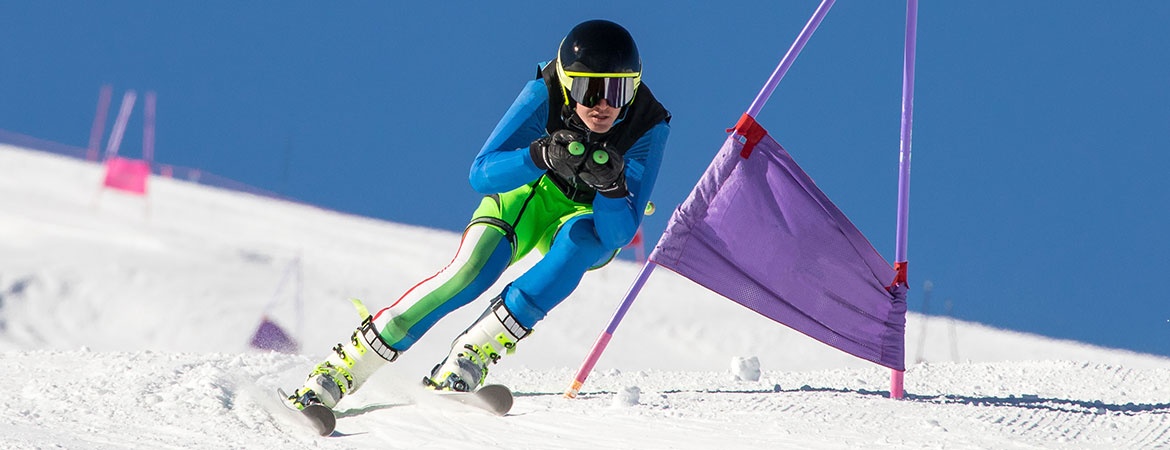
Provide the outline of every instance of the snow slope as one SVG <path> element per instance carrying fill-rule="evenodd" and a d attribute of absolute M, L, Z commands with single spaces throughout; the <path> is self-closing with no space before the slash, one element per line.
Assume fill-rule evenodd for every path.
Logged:
<path fill-rule="evenodd" d="M 9 392 L 0 396 L 0 448 L 498 448 L 502 449 L 913 448 L 1154 448 L 1170 446 L 1170 359 L 1052 339 L 912 313 L 908 318 L 907 357 L 923 356 L 906 370 L 906 401 L 887 400 L 889 371 L 828 348 L 661 269 L 652 276 L 577 400 L 559 396 L 640 269 L 624 261 L 588 275 L 577 292 L 538 326 L 536 333 L 492 371 L 491 380 L 513 386 L 519 397 L 511 415 L 497 418 L 432 397 L 412 386 L 446 352 L 447 343 L 485 307 L 483 300 L 455 313 L 343 404 L 337 435 L 321 439 L 294 421 L 270 394 L 275 387 L 296 385 L 311 366 L 358 323 L 348 298 L 358 297 L 377 309 L 446 263 L 458 242 L 458 234 L 360 218 L 306 206 L 152 177 L 148 199 L 100 190 L 101 166 L 0 145 L 0 380 Z M 299 337 L 304 355 L 256 352 L 246 344 L 265 313 Z M 757 356 L 763 371 L 759 381 L 735 380 L 733 357 Z M 285 274 L 299 272 L 304 312 L 298 314 L 294 279 Z"/>

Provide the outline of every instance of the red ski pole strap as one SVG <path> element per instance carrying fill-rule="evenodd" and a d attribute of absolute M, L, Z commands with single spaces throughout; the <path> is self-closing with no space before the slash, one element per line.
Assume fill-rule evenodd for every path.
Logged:
<path fill-rule="evenodd" d="M 744 145 L 740 153 L 741 157 L 745 159 L 749 157 L 756 144 L 768 133 L 752 116 L 745 112 L 741 117 L 734 127 L 726 130 L 728 132 L 735 131 L 735 133 L 743 137 L 741 141 Z"/>

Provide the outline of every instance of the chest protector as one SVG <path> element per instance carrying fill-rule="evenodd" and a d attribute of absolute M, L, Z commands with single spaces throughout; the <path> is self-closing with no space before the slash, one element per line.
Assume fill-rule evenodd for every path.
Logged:
<path fill-rule="evenodd" d="M 571 100 L 566 101 L 566 91 L 562 86 L 557 75 L 555 62 L 551 62 L 538 72 L 537 78 L 543 79 L 548 89 L 549 99 L 549 114 L 545 130 L 550 134 L 565 128 L 584 134 L 587 140 L 596 143 L 603 143 L 623 157 L 630 147 L 648 131 L 660 122 L 665 121 L 669 122 L 671 115 L 655 98 L 645 83 L 639 84 L 632 102 L 623 108 L 618 117 L 619 121 L 606 133 L 595 133 L 588 129 L 574 111 L 575 102 Z M 596 194 L 594 189 L 576 180 L 567 180 L 549 170 L 546 174 L 568 198 L 581 203 L 591 203 Z"/>

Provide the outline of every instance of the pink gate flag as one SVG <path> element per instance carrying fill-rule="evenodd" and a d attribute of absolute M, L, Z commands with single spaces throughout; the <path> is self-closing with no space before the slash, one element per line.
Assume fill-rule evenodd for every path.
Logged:
<path fill-rule="evenodd" d="M 146 161 L 113 156 L 106 161 L 106 173 L 103 186 L 145 196 L 147 190 L 147 180 L 151 172 L 150 163 Z"/>

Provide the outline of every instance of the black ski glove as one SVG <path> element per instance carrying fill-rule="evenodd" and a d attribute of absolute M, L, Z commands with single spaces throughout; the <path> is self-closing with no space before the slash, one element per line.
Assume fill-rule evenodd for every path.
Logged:
<path fill-rule="evenodd" d="M 626 183 L 624 172 L 624 161 L 622 156 L 603 145 L 591 150 L 578 177 L 603 196 L 611 198 L 621 198 L 629 194 Z"/>
<path fill-rule="evenodd" d="M 583 142 L 583 136 L 579 133 L 569 130 L 559 130 L 550 135 L 542 137 L 532 142 L 530 146 L 530 155 L 533 161 L 540 169 L 552 171 L 566 180 L 572 180 L 576 178 L 578 172 L 586 159 L 586 147 Z"/>

